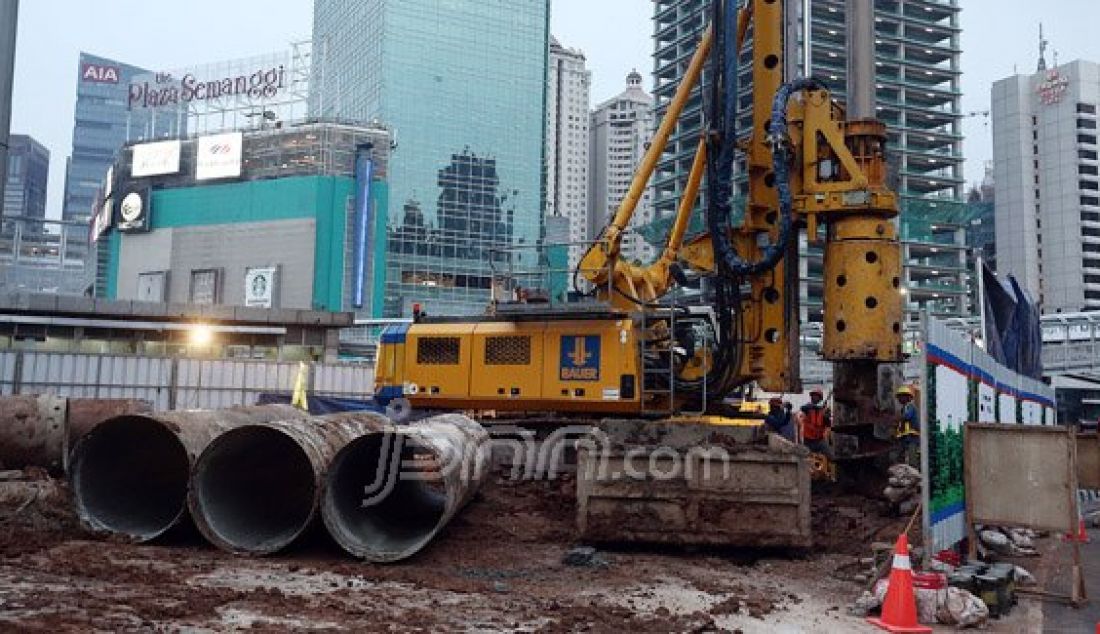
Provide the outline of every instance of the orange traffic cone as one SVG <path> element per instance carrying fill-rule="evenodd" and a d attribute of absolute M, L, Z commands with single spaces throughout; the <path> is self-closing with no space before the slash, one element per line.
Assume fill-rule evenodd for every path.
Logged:
<path fill-rule="evenodd" d="M 881 617 L 867 619 L 868 622 L 892 633 L 905 634 L 923 634 L 932 632 L 931 628 L 920 625 L 918 621 L 912 569 L 909 554 L 908 536 L 903 533 L 897 540 L 891 573 L 888 582 L 889 586 L 882 609 Z"/>
<path fill-rule="evenodd" d="M 1065 541 L 1075 542 L 1086 544 L 1090 542 L 1084 519 L 1079 519 L 1079 526 L 1077 534 L 1069 533 L 1065 536 Z"/>

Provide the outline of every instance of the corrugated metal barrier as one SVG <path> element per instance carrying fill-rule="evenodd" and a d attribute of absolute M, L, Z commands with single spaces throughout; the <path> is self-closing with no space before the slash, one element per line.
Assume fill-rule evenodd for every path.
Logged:
<path fill-rule="evenodd" d="M 69 397 L 96 398 L 128 398 L 145 400 L 158 410 L 189 409 L 211 409 L 254 404 L 261 392 L 291 392 L 299 370 L 298 362 L 248 361 L 225 359 L 199 359 L 21 351 L 2 351 L 0 355 L 0 395 L 49 393 Z M 373 372 L 369 366 L 349 364 L 315 364 L 311 366 L 309 392 L 318 396 L 365 399 L 372 394 Z"/>

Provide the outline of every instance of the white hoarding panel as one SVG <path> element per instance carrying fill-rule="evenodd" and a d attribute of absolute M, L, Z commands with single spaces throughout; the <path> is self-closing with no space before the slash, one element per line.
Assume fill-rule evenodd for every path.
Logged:
<path fill-rule="evenodd" d="M 1005 424 L 1018 424 L 1017 415 L 1017 400 L 1009 394 L 1001 393 L 999 396 L 1000 413 L 998 422 Z"/>
<path fill-rule="evenodd" d="M 198 139 L 196 154 L 196 180 L 204 180 L 240 177 L 242 164 L 243 133 L 239 132 L 202 137 Z"/>
<path fill-rule="evenodd" d="M 978 383 L 978 389 L 979 409 L 977 422 L 988 423 L 992 423 L 997 422 L 996 417 L 996 406 L 997 394 L 995 388 L 985 383 Z"/>

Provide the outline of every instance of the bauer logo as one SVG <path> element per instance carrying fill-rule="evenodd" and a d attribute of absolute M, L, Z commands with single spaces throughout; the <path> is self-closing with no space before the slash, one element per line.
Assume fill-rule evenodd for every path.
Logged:
<path fill-rule="evenodd" d="M 599 336 L 570 336 L 566 335 L 561 338 L 560 372 L 560 381 L 598 381 L 600 377 L 600 354 L 601 340 Z"/>

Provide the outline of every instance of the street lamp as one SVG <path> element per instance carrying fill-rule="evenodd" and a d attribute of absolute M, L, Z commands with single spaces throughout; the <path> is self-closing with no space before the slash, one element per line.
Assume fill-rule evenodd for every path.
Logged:
<path fill-rule="evenodd" d="M 213 330 L 207 324 L 198 323 L 191 327 L 189 331 L 189 340 L 192 345 L 199 348 L 204 348 L 209 346 L 213 340 Z"/>

